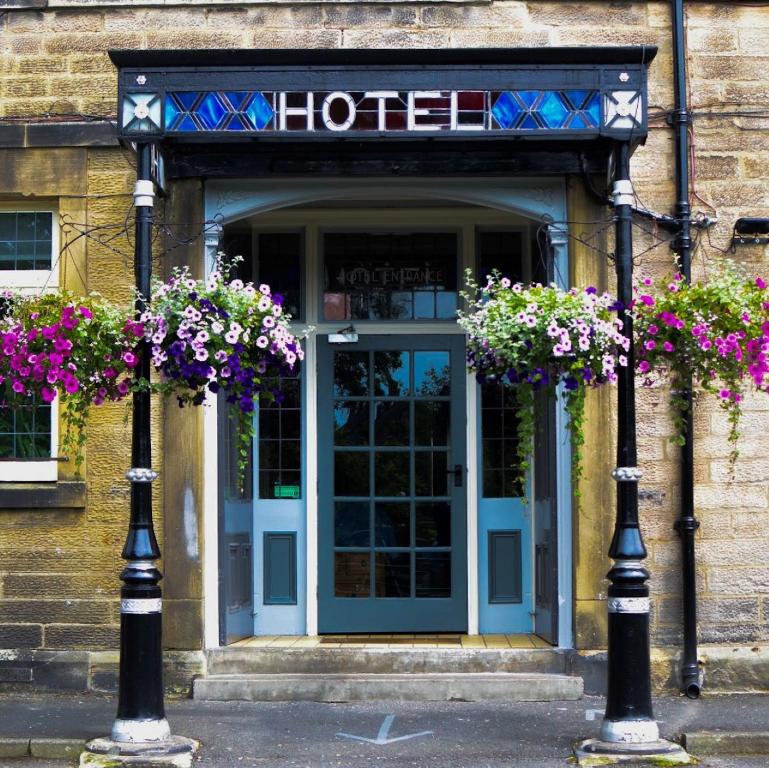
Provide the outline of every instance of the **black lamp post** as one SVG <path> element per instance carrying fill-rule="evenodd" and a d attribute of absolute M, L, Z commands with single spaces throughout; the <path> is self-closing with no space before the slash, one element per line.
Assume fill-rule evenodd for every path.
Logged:
<path fill-rule="evenodd" d="M 112 739 L 119 742 L 158 741 L 169 738 L 170 730 L 164 711 L 162 669 L 161 606 L 160 573 L 154 562 L 161 556 L 152 522 L 152 482 L 158 475 L 151 469 L 150 393 L 146 389 L 133 393 L 132 467 L 125 476 L 131 481 L 131 514 L 128 535 L 121 555 L 127 564 L 120 577 L 124 584 L 121 590 L 121 623 L 119 696 L 118 713 L 112 729 Z M 151 177 L 151 144 L 139 143 L 137 147 L 137 180 L 134 194 L 135 212 L 135 278 L 138 295 L 135 308 L 137 320 L 145 308 L 145 299 L 150 293 L 152 226 L 154 187 Z M 149 343 L 144 339 L 140 341 L 139 364 L 135 370 L 137 379 L 149 380 L 150 370 Z"/>
<path fill-rule="evenodd" d="M 96 739 L 88 743 L 86 753 L 108 757 L 109 765 L 134 765 L 169 764 L 169 758 L 177 768 L 190 765 L 197 743 L 187 738 L 171 735 L 164 709 L 160 572 L 154 562 L 161 556 L 153 528 L 151 483 L 158 475 L 151 467 L 150 394 L 145 388 L 133 394 L 132 447 L 132 466 L 125 475 L 131 483 L 131 501 L 129 530 L 121 557 L 128 562 L 121 574 L 121 619 L 118 712 L 113 725 L 110 739 Z M 145 300 L 150 294 L 152 233 L 152 211 L 154 199 L 154 185 L 152 179 L 152 144 L 140 141 L 137 145 L 137 178 L 134 194 L 135 216 L 135 278 L 138 295 L 135 305 L 137 321 L 145 308 Z M 136 379 L 150 380 L 149 343 L 142 338 L 138 347 L 139 363 L 135 370 Z M 91 757 L 88 765 L 102 764 Z"/>
<path fill-rule="evenodd" d="M 606 709 L 599 740 L 587 740 L 576 749 L 578 762 L 594 763 L 597 755 L 635 755 L 664 756 L 668 762 L 689 763 L 688 755 L 676 744 L 659 739 L 659 729 L 652 712 L 649 625 L 650 602 L 647 581 L 649 573 L 642 563 L 647 554 L 639 526 L 638 505 L 638 483 L 642 476 L 637 464 L 635 396 L 635 369 L 633 347 L 633 319 L 627 312 L 622 312 L 623 335 L 632 341 L 627 353 L 627 367 L 618 367 L 618 411 L 617 466 L 611 474 L 617 483 L 617 503 L 615 528 L 608 556 L 615 561 L 607 576 L 611 583 L 608 590 L 608 673 Z M 625 142 L 617 142 L 614 154 L 615 165 L 613 195 L 615 223 L 615 262 L 618 300 L 625 309 L 631 305 L 633 272 L 632 228 L 632 207 L 635 201 L 629 172 L 630 146 Z"/>

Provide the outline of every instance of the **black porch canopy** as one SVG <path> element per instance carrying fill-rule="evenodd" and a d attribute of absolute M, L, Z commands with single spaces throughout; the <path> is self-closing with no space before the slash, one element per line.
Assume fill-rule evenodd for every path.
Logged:
<path fill-rule="evenodd" d="M 118 128 L 121 140 L 160 143 L 170 176 L 232 176 L 303 173 L 354 174 L 359 175 L 464 172 L 493 174 L 558 173 L 603 170 L 611 142 L 642 143 L 647 133 L 647 66 L 657 53 L 654 46 L 517 49 L 368 50 L 302 50 L 110 51 L 111 60 L 119 67 Z"/>

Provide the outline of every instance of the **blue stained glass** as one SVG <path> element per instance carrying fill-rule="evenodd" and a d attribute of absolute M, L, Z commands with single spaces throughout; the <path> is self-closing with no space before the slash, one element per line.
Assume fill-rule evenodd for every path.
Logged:
<path fill-rule="evenodd" d="M 585 112 L 592 122 L 594 127 L 598 127 L 600 124 L 600 95 L 598 92 L 594 92 L 585 107 Z"/>
<path fill-rule="evenodd" d="M 516 93 L 519 99 L 524 106 L 528 109 L 532 109 L 535 103 L 540 95 L 541 91 L 517 91 Z"/>
<path fill-rule="evenodd" d="M 199 92 L 176 92 L 170 95 L 179 101 L 184 110 L 189 112 L 200 94 Z"/>
<path fill-rule="evenodd" d="M 576 113 L 573 117 L 571 121 L 568 126 L 571 129 L 584 129 L 589 127 L 583 118 L 584 113 Z"/>
<path fill-rule="evenodd" d="M 554 92 L 548 92 L 543 99 L 539 108 L 539 112 L 545 124 L 548 128 L 555 129 L 562 127 L 565 119 L 568 115 L 569 111 L 564 105 L 558 93 Z"/>
<path fill-rule="evenodd" d="M 574 110 L 582 109 L 585 102 L 591 94 L 591 91 L 585 90 L 570 90 L 565 92 L 565 94 L 568 98 Z"/>
<path fill-rule="evenodd" d="M 523 120 L 519 126 L 519 128 L 524 129 L 539 129 L 540 126 L 535 119 L 533 115 L 529 113 L 525 116 Z"/>
<path fill-rule="evenodd" d="M 509 129 L 514 126 L 522 111 L 521 108 L 514 98 L 511 92 L 506 91 L 501 93 L 491 109 L 492 114 L 497 123 L 504 129 Z"/>
<path fill-rule="evenodd" d="M 254 129 L 259 130 L 263 130 L 269 123 L 274 115 L 273 108 L 265 97 L 262 92 L 256 92 L 247 107 L 243 110 L 245 117 L 247 117 Z"/>
<path fill-rule="evenodd" d="M 246 91 L 241 91 L 237 92 L 224 92 L 224 96 L 226 99 L 226 103 L 228 103 L 229 111 L 234 111 L 238 112 L 243 111 L 246 99 L 249 97 L 250 93 Z"/>
<path fill-rule="evenodd" d="M 165 122 L 166 130 L 173 130 L 174 126 L 173 124 L 176 118 L 182 113 L 171 96 L 166 99 L 164 114 L 165 114 Z"/>
<path fill-rule="evenodd" d="M 190 115 L 186 114 L 182 118 L 180 122 L 176 125 L 175 130 L 182 131 L 196 131 L 200 130 Z"/>
<path fill-rule="evenodd" d="M 245 124 L 241 116 L 235 115 L 226 127 L 226 130 L 231 131 L 238 131 L 251 130 L 250 127 Z"/>
<path fill-rule="evenodd" d="M 215 130 L 219 125 L 224 117 L 228 112 L 215 93 L 209 93 L 202 101 L 195 111 L 196 115 L 207 130 Z"/>

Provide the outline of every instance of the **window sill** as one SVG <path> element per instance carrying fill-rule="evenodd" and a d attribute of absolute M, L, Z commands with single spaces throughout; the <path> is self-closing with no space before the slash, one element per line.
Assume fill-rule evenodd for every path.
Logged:
<path fill-rule="evenodd" d="M 81 481 L 72 481 L 68 482 L 34 483 L 18 483 L 0 482 L 0 509 L 38 509 L 42 510 L 59 509 L 84 509 L 86 505 L 86 483 Z"/>

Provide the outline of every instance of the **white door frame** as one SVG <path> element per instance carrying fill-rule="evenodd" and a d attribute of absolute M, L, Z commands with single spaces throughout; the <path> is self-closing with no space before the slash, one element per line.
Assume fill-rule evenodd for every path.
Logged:
<path fill-rule="evenodd" d="M 568 235 L 564 178 L 477 178 L 408 179 L 259 179 L 206 182 L 204 190 L 205 219 L 210 223 L 205 240 L 205 272 L 209 271 L 215 259 L 221 226 L 243 218 L 302 204 L 341 200 L 370 201 L 446 200 L 517 215 L 529 220 L 549 225 L 555 262 L 556 281 L 563 287 L 568 283 Z M 203 566 L 205 647 L 219 646 L 218 504 L 217 427 L 216 403 L 214 399 L 206 405 L 204 419 L 204 545 Z M 558 553 L 559 647 L 573 647 L 571 451 L 563 409 L 559 407 L 557 458 L 559 475 L 558 492 Z M 307 605 L 306 629 L 308 635 L 317 635 L 317 495 L 309 490 L 317 487 L 317 459 L 315 451 L 307 451 L 306 464 Z M 469 473 L 467 530 L 468 544 L 468 630 L 471 635 L 478 632 L 477 470 Z M 305 399 L 307 419 L 306 446 L 314 445 L 316 436 L 317 398 L 315 387 L 307 384 Z M 306 370 L 313 370 L 316 358 L 315 335 L 310 335 L 306 350 Z M 308 311 L 317 303 L 317 277 L 310 276 L 307 287 Z M 468 456 L 473 455 L 477 433 L 474 419 L 468 418 Z M 467 386 L 467 416 L 476 412 L 476 386 Z M 372 325 L 367 332 L 383 332 Z M 412 333 L 420 330 L 413 324 L 409 324 Z M 317 248 L 308 237 L 308 247 Z"/>

